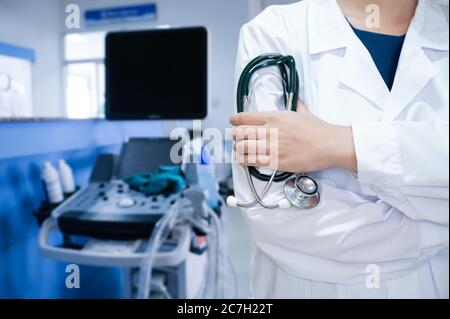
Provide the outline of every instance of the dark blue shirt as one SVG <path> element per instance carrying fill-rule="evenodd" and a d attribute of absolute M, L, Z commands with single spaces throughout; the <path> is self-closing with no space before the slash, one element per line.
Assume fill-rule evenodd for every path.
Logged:
<path fill-rule="evenodd" d="M 405 36 L 398 36 L 388 35 L 365 31 L 357 29 L 352 26 L 355 33 L 369 51 L 377 67 L 389 90 L 391 90 L 393 86 L 398 65 L 405 38 Z"/>

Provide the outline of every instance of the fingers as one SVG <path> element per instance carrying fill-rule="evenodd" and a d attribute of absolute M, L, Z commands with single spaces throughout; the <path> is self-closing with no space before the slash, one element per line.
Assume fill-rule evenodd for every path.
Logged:
<path fill-rule="evenodd" d="M 234 146 L 235 151 L 240 155 L 249 155 L 253 154 L 253 155 L 257 154 L 264 155 L 269 155 L 270 153 L 269 144 L 268 146 L 267 140 L 242 140 L 235 143 Z"/>
<path fill-rule="evenodd" d="M 243 112 L 245 113 L 241 113 L 233 115 L 230 119 L 230 123 L 234 126 L 251 125 L 264 125 L 271 121 L 276 114 L 278 112 Z"/>
<path fill-rule="evenodd" d="M 240 113 L 233 115 L 230 119 L 230 123 L 234 126 L 251 125 L 258 126 L 262 126 L 268 124 L 277 120 L 277 116 L 279 113 L 279 111 L 274 111 L 272 112 L 246 112 Z M 302 101 L 298 100 L 297 103 L 297 112 L 308 112 L 307 108 Z"/>
<path fill-rule="evenodd" d="M 239 142 L 237 141 L 250 140 L 258 140 L 269 139 L 271 133 L 274 133 L 273 130 L 264 127 L 256 126 L 239 126 L 235 128 L 234 128 L 232 132 L 233 138 L 234 141 Z"/>
<path fill-rule="evenodd" d="M 247 167 L 256 167 L 267 168 L 271 168 L 272 160 L 271 162 L 271 157 L 267 155 L 257 154 L 259 155 L 238 155 L 237 154 L 236 159 L 240 165 Z"/>
<path fill-rule="evenodd" d="M 276 169 L 278 161 L 277 158 L 277 152 L 270 148 L 270 145 L 268 145 L 267 140 L 243 140 L 234 143 L 234 148 L 236 152 L 236 161 L 243 166 L 248 167 L 256 167 L 265 168 Z"/>

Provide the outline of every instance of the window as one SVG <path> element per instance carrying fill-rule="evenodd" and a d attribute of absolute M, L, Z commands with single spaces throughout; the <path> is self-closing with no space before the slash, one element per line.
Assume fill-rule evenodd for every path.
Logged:
<path fill-rule="evenodd" d="M 76 33 L 64 35 L 64 45 L 65 59 L 64 68 L 66 92 L 65 96 L 66 102 L 66 111 L 68 118 L 73 119 L 100 118 L 104 118 L 105 100 L 105 68 L 104 63 L 105 51 L 104 47 L 106 32 L 94 32 L 90 33 Z"/>

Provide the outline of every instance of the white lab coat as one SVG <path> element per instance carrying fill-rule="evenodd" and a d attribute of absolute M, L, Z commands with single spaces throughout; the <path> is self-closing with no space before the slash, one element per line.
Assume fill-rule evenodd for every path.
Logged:
<path fill-rule="evenodd" d="M 420 0 L 415 17 L 406 37 L 393 90 L 389 91 L 368 52 L 352 30 L 335 0 L 306 0 L 291 5 L 270 7 L 242 28 L 237 61 L 237 76 L 251 59 L 263 53 L 275 52 L 294 55 L 304 78 L 303 98 L 311 112 L 330 123 L 352 126 L 358 162 L 358 176 L 344 169 L 332 169 L 314 174 L 320 184 L 322 200 L 318 207 L 307 211 L 294 208 L 287 210 L 267 210 L 260 207 L 242 210 L 254 243 L 251 264 L 251 296 L 257 298 L 449 298 L 448 232 L 449 218 L 449 42 L 448 5 L 432 0 Z M 267 111 L 282 108 L 281 81 L 276 69 L 261 71 L 253 80 L 252 110 Z M 233 168 L 235 191 L 239 200 L 246 202 L 253 200 L 242 167 L 234 163 Z M 283 182 L 274 186 L 265 201 L 273 203 L 283 198 Z M 256 186 L 260 192 L 265 184 L 258 181 Z"/>

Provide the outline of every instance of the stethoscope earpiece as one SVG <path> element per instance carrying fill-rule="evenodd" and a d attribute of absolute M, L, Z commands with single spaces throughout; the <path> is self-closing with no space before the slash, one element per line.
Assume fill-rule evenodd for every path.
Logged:
<path fill-rule="evenodd" d="M 236 197 L 234 196 L 229 196 L 226 201 L 228 206 L 233 208 L 238 207 L 238 201 Z"/>
<path fill-rule="evenodd" d="M 288 209 L 292 208 L 292 203 L 286 198 L 284 199 L 282 199 L 278 204 L 280 209 Z"/>

